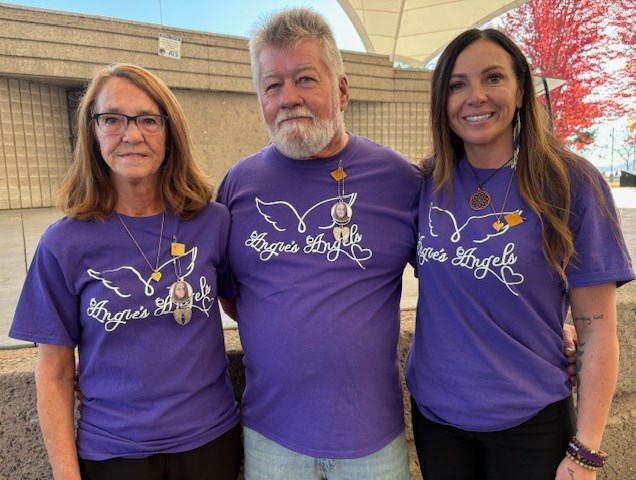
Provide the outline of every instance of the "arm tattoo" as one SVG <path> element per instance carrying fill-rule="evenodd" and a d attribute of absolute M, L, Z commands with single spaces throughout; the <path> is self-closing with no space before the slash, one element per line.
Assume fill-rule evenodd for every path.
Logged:
<path fill-rule="evenodd" d="M 587 326 L 591 325 L 592 322 L 604 319 L 604 315 L 602 314 L 597 314 L 599 315 L 585 316 L 579 316 L 573 317 L 573 320 L 575 324 L 578 322 L 582 322 Z"/>
<path fill-rule="evenodd" d="M 568 468 L 568 472 L 570 479 L 574 480 L 575 479 L 574 475 L 574 471 L 570 468 Z"/>
<path fill-rule="evenodd" d="M 576 369 L 577 399 L 580 400 L 581 396 L 581 380 L 580 373 L 582 369 L 583 365 L 583 357 L 585 349 L 586 343 L 578 341 L 579 342 L 576 354 Z"/>
<path fill-rule="evenodd" d="M 585 342 L 579 342 L 576 355 L 576 369 L 577 391 L 578 399 L 581 399 L 580 392 L 581 380 L 580 375 L 583 365 L 583 358 L 585 347 Z M 583 315 L 574 316 L 573 321 L 575 325 L 582 324 L 587 327 L 591 325 L 595 321 L 599 321 L 604 319 L 604 314 L 600 313 L 601 314 L 594 314 L 585 316 Z"/>
<path fill-rule="evenodd" d="M 581 398 L 581 370 L 583 367 L 583 356 L 585 352 L 585 343 L 580 341 L 576 353 L 576 378 L 578 400 L 582 399 Z M 583 323 L 584 326 L 589 326 L 596 321 L 603 320 L 604 316 L 602 313 L 594 315 L 578 315 L 575 317 L 573 317 L 574 325 Z"/>

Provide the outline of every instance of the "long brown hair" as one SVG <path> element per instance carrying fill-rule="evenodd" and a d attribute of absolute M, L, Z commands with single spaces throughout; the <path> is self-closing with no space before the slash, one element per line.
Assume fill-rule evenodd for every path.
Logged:
<path fill-rule="evenodd" d="M 523 94 L 523 103 L 519 111 L 521 122 L 519 154 L 516 170 L 518 187 L 522 197 L 539 217 L 542 225 L 542 249 L 545 257 L 567 286 L 565 270 L 576 258 L 573 235 L 569 223 L 574 184 L 580 180 L 591 186 L 598 201 L 610 219 L 616 219 L 616 214 L 605 199 L 600 186 L 604 180 L 594 166 L 588 161 L 565 148 L 550 129 L 546 111 L 537 100 L 530 67 L 521 50 L 504 34 L 494 29 L 471 29 L 457 36 L 445 49 L 441 55 L 433 74 L 432 83 L 431 114 L 434 156 L 422 162 L 423 171 L 432 176 L 436 192 L 443 189 L 452 195 L 452 178 L 454 165 L 465 155 L 463 141 L 451 130 L 446 108 L 449 82 L 456 59 L 466 47 L 478 40 L 485 40 L 497 44 L 509 54 L 518 85 Z M 619 234 L 618 221 L 614 220 L 615 234 Z"/>
<path fill-rule="evenodd" d="M 117 195 L 110 179 L 109 168 L 102 158 L 91 117 L 96 98 L 108 79 L 115 77 L 125 78 L 142 90 L 158 104 L 162 114 L 168 115 L 166 142 L 166 156 L 161 166 L 162 174 L 161 187 L 164 200 L 176 214 L 189 219 L 203 208 L 213 197 L 214 187 L 196 161 L 189 127 L 184 113 L 177 99 L 164 82 L 146 69 L 132 64 L 114 64 L 100 69 L 94 76 L 87 87 L 77 110 L 78 136 L 72 165 L 56 191 L 56 204 L 67 216 L 83 220 L 106 218 L 114 211 Z"/>

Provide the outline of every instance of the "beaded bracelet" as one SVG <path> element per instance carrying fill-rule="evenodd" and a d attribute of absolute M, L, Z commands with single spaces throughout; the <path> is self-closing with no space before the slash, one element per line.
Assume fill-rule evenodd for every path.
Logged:
<path fill-rule="evenodd" d="M 608 454 L 602 451 L 591 450 L 584 445 L 574 436 L 573 436 L 568 444 L 566 453 L 568 457 L 583 467 L 594 470 L 604 466 L 608 458 Z"/>
<path fill-rule="evenodd" d="M 579 456 L 572 453 L 568 450 L 565 455 L 572 461 L 582 467 L 589 470 L 595 471 L 602 467 L 602 465 L 590 462 Z"/>

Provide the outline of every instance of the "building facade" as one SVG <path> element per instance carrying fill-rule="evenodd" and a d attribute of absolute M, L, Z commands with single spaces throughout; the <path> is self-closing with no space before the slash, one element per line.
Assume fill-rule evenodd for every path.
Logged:
<path fill-rule="evenodd" d="M 198 157 L 207 173 L 218 183 L 228 168 L 241 158 L 259 149 L 268 142 L 251 78 L 247 40 L 243 38 L 162 27 L 158 25 L 0 4 L 0 195 L 0 210 L 45 207 L 51 206 L 54 188 L 72 161 L 75 110 L 85 84 L 96 70 L 107 64 L 121 62 L 135 63 L 152 71 L 165 81 L 179 99 L 189 120 Z M 343 56 L 351 90 L 351 101 L 344 115 L 348 130 L 392 147 L 416 162 L 430 151 L 429 102 L 430 72 L 394 69 L 388 57 L 344 51 Z M 158 55 L 160 33 L 181 38 L 181 59 Z"/>

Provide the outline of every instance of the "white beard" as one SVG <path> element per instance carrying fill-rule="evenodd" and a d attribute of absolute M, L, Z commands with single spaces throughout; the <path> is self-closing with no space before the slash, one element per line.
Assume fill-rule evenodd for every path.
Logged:
<path fill-rule="evenodd" d="M 277 115 L 274 126 L 266 125 L 270 137 L 273 143 L 285 156 L 296 159 L 305 159 L 314 157 L 328 146 L 329 144 L 340 131 L 344 131 L 344 120 L 343 115 L 339 108 L 338 98 L 336 96 L 334 104 L 336 114 L 333 119 L 317 120 L 314 114 L 307 107 L 298 107 L 291 110 L 281 110 Z M 295 117 L 304 117 L 305 119 L 294 121 L 283 122 L 283 120 Z M 306 125 L 307 119 L 311 119 L 312 125 Z"/>

